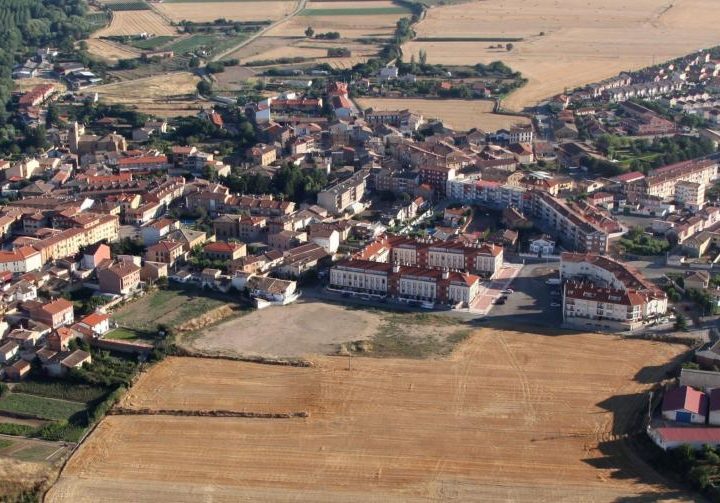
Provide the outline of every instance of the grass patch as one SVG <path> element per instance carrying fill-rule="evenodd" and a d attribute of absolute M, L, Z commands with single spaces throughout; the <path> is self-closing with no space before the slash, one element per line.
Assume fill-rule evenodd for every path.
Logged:
<path fill-rule="evenodd" d="M 28 425 L 12 423 L 0 423 L 0 434 L 19 436 L 28 436 L 32 434 L 36 429 L 35 427 Z"/>
<path fill-rule="evenodd" d="M 34 462 L 43 462 L 52 454 L 57 450 L 57 446 L 35 445 L 31 445 L 23 449 L 13 453 L 12 457 L 21 461 Z"/>
<path fill-rule="evenodd" d="M 31 436 L 50 441 L 64 441 L 78 443 L 86 428 L 71 424 L 65 421 L 60 421 L 47 424 L 37 429 Z"/>
<path fill-rule="evenodd" d="M 211 310 L 229 303 L 227 299 L 223 300 L 202 295 L 203 291 L 189 292 L 182 290 L 165 289 L 152 292 L 120 309 L 114 313 L 114 317 L 118 324 L 129 329 L 140 331 L 155 331 L 158 324 L 165 324 L 171 327 L 176 327 Z"/>
<path fill-rule="evenodd" d="M 86 406 L 84 403 L 41 397 L 22 393 L 10 393 L 0 398 L 0 411 L 23 414 L 43 419 L 58 420 L 66 420 L 75 414 L 85 410 Z"/>
<path fill-rule="evenodd" d="M 16 384 L 13 389 L 13 392 L 33 395 L 85 403 L 96 400 L 104 396 L 108 390 L 103 387 L 59 381 L 27 381 Z"/>
<path fill-rule="evenodd" d="M 10 440 L 4 439 L 0 439 L 0 450 L 4 449 L 13 445 L 15 443 Z"/>
<path fill-rule="evenodd" d="M 119 327 L 111 331 L 104 335 L 104 339 L 127 340 L 148 339 L 147 333 L 123 327 Z"/>
<path fill-rule="evenodd" d="M 168 49 L 181 54 L 193 51 L 203 47 L 210 46 L 216 41 L 217 37 L 211 35 L 195 34 L 188 38 L 182 39 L 175 42 L 168 47 Z"/>
<path fill-rule="evenodd" d="M 356 16 L 379 15 L 408 14 L 412 11 L 403 7 L 371 7 L 369 8 L 315 8 L 305 9 L 298 15 L 303 16 Z"/>
<path fill-rule="evenodd" d="M 445 316 L 422 313 L 392 313 L 385 316 L 382 324 L 371 341 L 353 343 L 348 349 L 359 354 L 378 357 L 427 358 L 449 355 L 457 345 L 471 335 L 472 331 L 461 321 Z"/>
<path fill-rule="evenodd" d="M 147 39 L 134 40 L 127 43 L 136 48 L 144 50 L 152 50 L 157 48 L 174 40 L 177 37 L 171 36 L 158 36 Z"/>

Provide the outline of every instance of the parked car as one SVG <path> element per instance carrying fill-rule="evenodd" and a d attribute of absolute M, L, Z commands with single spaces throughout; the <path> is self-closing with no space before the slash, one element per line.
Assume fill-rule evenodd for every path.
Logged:
<path fill-rule="evenodd" d="M 505 294 L 510 294 L 514 293 L 514 290 L 509 288 L 504 290 L 501 292 Z"/>

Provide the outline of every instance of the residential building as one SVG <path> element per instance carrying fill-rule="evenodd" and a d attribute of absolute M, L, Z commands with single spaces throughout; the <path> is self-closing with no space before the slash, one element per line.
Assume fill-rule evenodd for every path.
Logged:
<path fill-rule="evenodd" d="M 331 213 L 337 215 L 342 213 L 353 205 L 360 202 L 365 194 L 366 186 L 366 181 L 369 176 L 369 172 L 363 170 L 355 173 L 349 178 L 331 187 L 319 192 L 317 196 L 317 204 Z"/>
<path fill-rule="evenodd" d="M 163 240 L 148 248 L 145 253 L 145 260 L 152 262 L 161 262 L 167 264 L 170 268 L 174 268 L 179 261 L 184 261 L 185 253 L 183 244 L 182 242 L 167 239 L 169 240 Z"/>
<path fill-rule="evenodd" d="M 140 274 L 141 268 L 131 262 L 126 262 L 122 261 L 105 267 L 98 268 L 97 273 L 100 290 L 105 293 L 109 293 L 117 295 L 127 295 L 137 290 L 140 283 Z"/>
<path fill-rule="evenodd" d="M 32 304 L 29 310 L 30 319 L 44 324 L 53 329 L 63 326 L 69 325 L 74 322 L 74 308 L 71 302 L 62 298 L 44 304 L 36 303 Z"/>
<path fill-rule="evenodd" d="M 234 242 L 216 241 L 205 245 L 203 249 L 203 253 L 205 257 L 211 260 L 232 261 L 247 255 L 247 248 L 244 243 Z"/>
<path fill-rule="evenodd" d="M 23 273 L 41 269 L 43 263 L 41 253 L 29 246 L 23 246 L 11 251 L 0 251 L 0 271 L 8 271 L 14 273 Z"/>
<path fill-rule="evenodd" d="M 705 424 L 707 416 L 708 406 L 708 396 L 703 392 L 687 386 L 682 386 L 672 390 L 666 391 L 662 403 L 662 415 L 665 419 L 682 423 L 701 424 Z"/>

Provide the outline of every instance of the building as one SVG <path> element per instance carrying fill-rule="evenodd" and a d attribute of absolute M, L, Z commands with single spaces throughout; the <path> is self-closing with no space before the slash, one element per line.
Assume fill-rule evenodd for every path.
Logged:
<path fill-rule="evenodd" d="M 251 276 L 247 281 L 246 286 L 251 297 L 285 305 L 297 299 L 297 284 L 295 281 L 259 276 Z"/>
<path fill-rule="evenodd" d="M 698 211 L 705 205 L 705 190 L 706 186 L 704 183 L 700 183 L 688 181 L 678 181 L 675 186 L 675 201 L 692 211 Z"/>
<path fill-rule="evenodd" d="M 563 320 L 565 324 L 586 329 L 615 330 L 636 330 L 642 328 L 648 322 L 665 314 L 667 310 L 667 295 L 638 272 L 613 259 L 595 254 L 562 253 L 561 257 L 560 278 L 564 283 L 563 292 Z"/>
<path fill-rule="evenodd" d="M 17 342 L 13 341 L 8 341 L 0 345 L 0 363 L 7 363 L 13 359 L 18 353 L 20 346 Z"/>
<path fill-rule="evenodd" d="M 5 376 L 9 379 L 14 381 L 18 381 L 26 377 L 30 373 L 31 369 L 30 363 L 21 359 L 5 368 Z"/>
<path fill-rule="evenodd" d="M 100 290 L 105 293 L 109 293 L 117 295 L 127 295 L 137 290 L 140 284 L 140 274 L 141 268 L 131 262 L 122 261 L 106 267 L 102 267 L 97 270 L 97 274 Z"/>
<path fill-rule="evenodd" d="M 649 427 L 647 432 L 650 437 L 659 447 L 665 451 L 679 447 L 683 445 L 688 445 L 696 450 L 702 449 L 707 445 L 715 447 L 720 444 L 720 428 L 699 428 L 677 427 L 663 427 L 653 428 Z"/>
<path fill-rule="evenodd" d="M 353 205 L 360 202 L 365 193 L 366 187 L 366 180 L 369 176 L 368 172 L 364 170 L 355 173 L 349 178 L 327 189 L 320 191 L 317 196 L 317 204 L 332 214 L 339 215 Z"/>
<path fill-rule="evenodd" d="M 530 240 L 529 248 L 529 252 L 537 255 L 543 257 L 551 255 L 555 252 L 555 241 L 548 236 L 543 236 L 538 238 Z"/>
<path fill-rule="evenodd" d="M 679 388 L 672 390 L 666 392 L 663 398 L 662 407 L 662 415 L 665 419 L 682 423 L 705 424 L 707 416 L 708 406 L 708 396 L 703 392 L 687 386 L 680 386 Z"/>
<path fill-rule="evenodd" d="M 75 368 L 79 368 L 87 364 L 92 364 L 92 359 L 89 353 L 82 350 L 76 350 L 74 351 L 67 351 L 59 352 L 47 361 L 47 363 L 43 364 L 43 368 L 51 377 L 60 377 L 66 375 L 68 371 Z"/>
<path fill-rule="evenodd" d="M 448 304 L 453 305 L 461 303 L 467 305 L 475 300 L 479 292 L 479 277 L 471 274 L 452 271 L 408 266 L 363 260 L 351 259 L 339 263 L 331 268 L 329 285 L 331 289 L 363 295 L 394 298 L 400 301 Z"/>
<path fill-rule="evenodd" d="M 100 336 L 106 333 L 110 330 L 110 316 L 104 313 L 95 312 L 82 318 L 77 324 L 86 327 L 98 336 Z"/>
<path fill-rule="evenodd" d="M 159 262 L 167 264 L 172 269 L 178 261 L 184 261 L 185 253 L 183 243 L 173 240 L 163 240 L 147 249 L 145 255 L 145 260 L 152 262 Z"/>
<path fill-rule="evenodd" d="M 105 260 L 110 260 L 111 256 L 111 249 L 107 244 L 101 243 L 96 243 L 85 248 L 83 252 L 83 256 L 81 260 L 81 267 L 86 270 L 93 270 Z"/>
<path fill-rule="evenodd" d="M 251 161 L 262 166 L 267 166 L 273 163 L 277 158 L 277 150 L 274 146 L 262 144 L 257 144 L 249 150 L 248 155 Z"/>
<path fill-rule="evenodd" d="M 41 269 L 42 265 L 42 257 L 40 252 L 29 246 L 24 246 L 11 251 L 0 251 L 0 271 L 6 271 L 14 273 L 23 273 Z"/>
<path fill-rule="evenodd" d="M 213 230 L 216 236 L 223 240 L 227 240 L 234 239 L 249 243 L 263 240 L 267 232 L 267 218 L 259 216 L 233 215 L 222 215 L 213 220 Z"/>
<path fill-rule="evenodd" d="M 29 310 L 30 319 L 44 324 L 54 329 L 63 326 L 72 324 L 74 321 L 74 310 L 73 305 L 70 301 L 61 298 L 44 304 L 34 303 Z"/>
<path fill-rule="evenodd" d="M 712 158 L 696 159 L 677 163 L 652 170 L 646 177 L 626 185 L 626 192 L 629 203 L 643 203 L 648 200 L 671 201 L 676 198 L 676 187 L 679 182 L 690 182 L 710 186 L 718 177 L 718 161 Z"/>
<path fill-rule="evenodd" d="M 538 227 L 551 234 L 564 245 L 570 249 L 583 252 L 604 253 L 608 251 L 608 244 L 609 234 L 604 228 L 589 220 L 582 214 L 562 201 L 543 191 L 532 191 L 530 214 L 535 218 L 535 222 Z"/>
<path fill-rule="evenodd" d="M 205 245 L 203 249 L 203 253 L 205 257 L 211 260 L 230 261 L 243 257 L 247 255 L 247 247 L 244 243 L 234 242 L 216 241 Z"/>

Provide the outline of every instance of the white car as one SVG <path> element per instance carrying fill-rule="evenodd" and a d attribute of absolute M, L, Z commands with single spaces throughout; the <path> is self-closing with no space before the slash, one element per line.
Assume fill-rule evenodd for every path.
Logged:
<path fill-rule="evenodd" d="M 509 288 L 508 289 L 502 290 L 502 292 L 500 293 L 506 294 L 510 294 L 514 293 L 514 290 Z"/>

